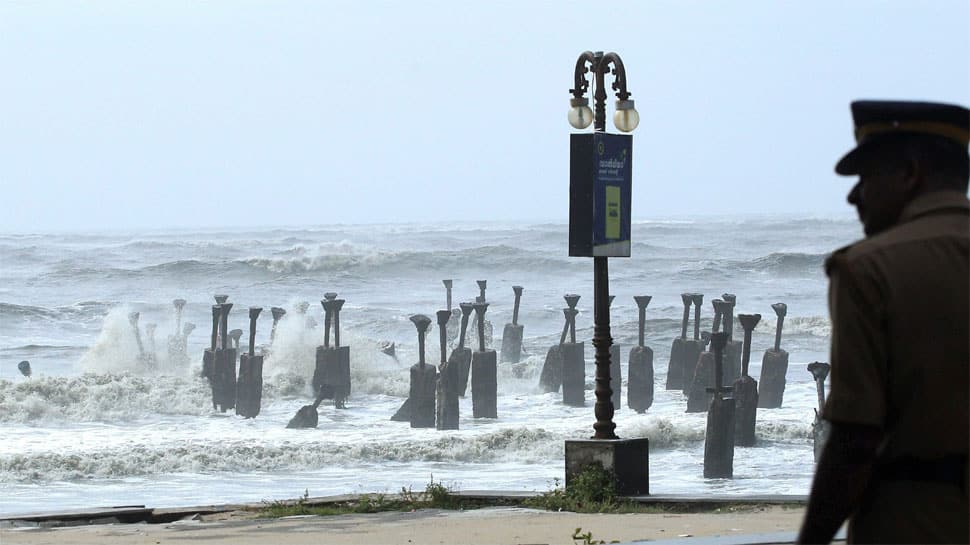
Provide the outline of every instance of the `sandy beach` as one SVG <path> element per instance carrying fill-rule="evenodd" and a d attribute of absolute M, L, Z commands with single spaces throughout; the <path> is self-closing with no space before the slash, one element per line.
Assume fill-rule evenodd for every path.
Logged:
<path fill-rule="evenodd" d="M 52 528 L 30 527 L 7 527 L 0 529 L 0 545 L 77 544 L 81 545 L 205 543 L 213 545 L 238 545 L 276 543 L 292 545 L 353 544 L 389 544 L 412 545 L 458 543 L 479 545 L 498 544 L 571 544 L 584 542 L 572 539 L 575 528 L 582 528 L 582 533 L 591 532 L 593 540 L 626 542 L 712 536 L 736 536 L 797 531 L 804 513 L 803 507 L 764 506 L 738 512 L 630 514 L 583 514 L 505 507 L 460 511 L 423 509 L 412 512 L 389 512 L 361 515 L 307 516 L 272 519 L 256 518 L 252 512 L 234 512 L 198 517 L 166 524 L 113 524 Z"/>

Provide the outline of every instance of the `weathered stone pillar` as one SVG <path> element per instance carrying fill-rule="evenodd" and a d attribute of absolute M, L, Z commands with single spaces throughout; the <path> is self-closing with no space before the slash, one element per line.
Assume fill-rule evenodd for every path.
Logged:
<path fill-rule="evenodd" d="M 480 291 L 480 295 L 476 296 L 475 301 L 477 303 L 486 303 L 486 292 L 487 280 L 477 280 L 476 283 L 478 286 Z M 486 346 L 492 346 L 493 332 L 492 325 L 490 321 L 486 320 L 484 326 L 484 331 Z M 478 330 L 477 315 L 473 315 L 472 320 L 473 320 L 471 324 L 473 330 Z"/>
<path fill-rule="evenodd" d="M 518 363 L 520 359 L 524 329 L 522 325 L 518 324 L 518 316 L 521 296 L 523 292 L 523 286 L 513 286 L 514 296 L 515 294 L 512 322 L 505 325 L 503 333 L 501 356 L 501 361 L 508 363 Z"/>
<path fill-rule="evenodd" d="M 452 347 L 458 335 L 460 318 L 460 310 L 456 308 L 453 310 L 452 298 L 453 284 L 453 279 L 443 279 L 442 282 L 446 290 L 446 308 L 455 319 L 450 319 L 447 325 L 446 331 L 447 333 L 446 344 L 448 347 Z"/>
<path fill-rule="evenodd" d="M 682 321 L 682 329 L 680 337 L 674 339 L 672 343 L 669 360 L 665 385 L 665 390 L 684 390 L 684 371 L 685 359 L 684 346 L 687 341 L 687 330 L 689 321 L 692 296 L 692 293 L 682 293 L 681 296 L 684 307 Z M 692 364 L 696 362 L 696 357 Z"/>
<path fill-rule="evenodd" d="M 766 351 L 763 356 L 759 396 L 759 408 L 781 408 L 786 384 L 786 377 L 789 361 L 789 353 L 781 348 L 782 329 L 788 306 L 783 303 L 776 303 L 771 306 L 777 316 L 774 348 Z"/>
<path fill-rule="evenodd" d="M 212 382 L 213 403 L 222 413 L 235 407 L 236 382 L 236 351 L 231 345 L 228 335 L 228 317 L 232 307 L 233 303 L 221 303 L 220 308 L 220 314 L 221 348 L 216 350 Z"/>
<path fill-rule="evenodd" d="M 694 307 L 694 328 L 693 339 L 684 343 L 683 363 L 682 392 L 687 395 L 691 386 L 695 369 L 701 354 L 705 351 L 708 342 L 702 338 L 700 330 L 700 323 L 701 309 L 703 302 L 704 294 L 692 293 L 691 300 Z"/>
<path fill-rule="evenodd" d="M 318 424 L 318 408 L 324 398 L 318 394 L 313 404 L 302 406 L 295 415 L 288 423 L 286 428 L 316 428 Z"/>
<path fill-rule="evenodd" d="M 437 400 L 436 413 L 436 429 L 441 430 L 452 430 L 459 429 L 459 420 L 458 365 L 452 366 L 447 358 L 447 324 L 451 315 L 450 310 L 438 310 L 437 315 L 437 321 L 439 328 L 440 354 L 440 362 L 436 393 Z"/>
<path fill-rule="evenodd" d="M 214 377 L 215 360 L 218 343 L 218 338 L 219 324 L 221 313 L 221 305 L 218 304 L 211 306 L 212 316 L 211 343 L 209 348 L 204 351 L 201 376 L 212 382 Z M 213 408 L 215 408 L 215 403 L 213 400 Z"/>
<path fill-rule="evenodd" d="M 733 338 L 734 326 L 734 311 L 737 301 L 735 294 L 726 293 L 721 295 L 724 302 L 722 313 L 723 322 L 724 326 L 723 330 L 728 336 L 728 341 L 725 347 L 725 362 L 723 380 L 725 384 L 731 384 L 741 376 L 741 360 L 742 344 Z"/>
<path fill-rule="evenodd" d="M 248 418 L 255 418 L 261 410 L 261 399 L 263 383 L 262 374 L 264 355 L 256 355 L 255 348 L 256 322 L 263 308 L 255 307 L 249 307 L 250 327 L 248 354 L 242 354 L 240 358 L 236 397 L 236 414 Z"/>
<path fill-rule="evenodd" d="M 411 428 L 426 428 L 435 427 L 435 403 L 437 375 L 437 369 L 433 365 L 425 363 L 425 334 L 431 322 L 429 317 L 422 315 L 414 315 L 409 318 L 414 323 L 418 333 L 419 361 L 410 368 L 410 384 L 409 399 L 411 403 L 410 424 Z"/>
<path fill-rule="evenodd" d="M 336 293 L 325 293 L 325 298 L 321 301 L 325 314 L 324 346 L 317 346 L 316 355 L 316 363 L 312 383 L 315 392 L 325 399 L 334 399 L 335 408 L 341 409 L 346 407 L 346 400 L 349 396 L 351 387 L 349 346 L 340 346 L 339 321 L 339 314 L 345 301 L 341 299 L 336 299 Z M 331 326 L 333 330 L 334 346 L 330 345 Z"/>
<path fill-rule="evenodd" d="M 819 408 L 815 410 L 815 415 L 813 426 L 814 455 L 816 463 L 820 455 L 828 438 L 830 430 L 830 426 L 829 422 L 820 416 L 825 404 L 825 396 L 824 383 L 830 369 L 830 364 L 821 362 L 813 362 L 807 366 L 808 370 L 812 374 L 816 384 Z"/>
<path fill-rule="evenodd" d="M 639 413 L 645 412 L 652 404 L 654 396 L 654 375 L 653 360 L 654 354 L 651 348 L 645 345 L 645 317 L 646 309 L 651 300 L 651 296 L 634 296 L 639 311 L 638 320 L 638 346 L 632 348 L 629 355 L 628 370 L 628 382 L 627 387 L 629 407 Z M 686 335 L 686 320 L 683 326 L 683 335 Z M 687 300 L 687 311 L 689 314 L 689 300 Z"/>
<path fill-rule="evenodd" d="M 330 347 L 330 337 L 333 320 L 335 294 L 327 293 L 321 302 L 325 315 L 324 345 L 317 346 L 315 353 L 315 364 L 311 384 L 314 396 L 323 399 L 332 399 L 334 395 L 334 381 L 337 364 L 336 357 Z"/>
<path fill-rule="evenodd" d="M 539 386 L 543 392 L 558 392 L 562 383 L 563 359 L 561 347 L 568 335 L 570 320 L 570 308 L 563 308 L 564 324 L 563 329 L 559 343 L 552 346 L 549 349 L 542 368 L 540 374 Z"/>
<path fill-rule="evenodd" d="M 687 412 L 704 412 L 708 410 L 712 398 L 711 389 L 715 383 L 714 371 L 715 365 L 715 357 L 712 349 L 701 353 L 696 362 L 688 393 Z M 717 332 L 720 326 L 723 313 L 725 309 L 725 302 L 719 298 L 711 301 L 715 314 L 712 326 L 711 336 Z M 715 379 L 723 382 L 723 374 Z M 725 332 L 725 345 L 727 342 L 727 336 Z"/>
<path fill-rule="evenodd" d="M 446 306 L 447 310 L 450 314 L 452 307 L 452 296 L 453 280 L 449 279 L 443 279 L 442 282 L 446 289 Z"/>
<path fill-rule="evenodd" d="M 734 382 L 733 393 L 736 405 L 735 444 L 739 446 L 754 446 L 756 439 L 756 428 L 758 397 L 758 383 L 748 373 L 750 358 L 750 346 L 753 331 L 761 318 L 761 314 L 739 314 L 738 318 L 744 330 L 743 352 L 741 366 L 741 376 Z"/>
<path fill-rule="evenodd" d="M 278 307 L 272 307 L 271 310 L 273 320 L 270 338 L 270 344 L 272 345 L 275 339 L 277 328 L 279 322 L 286 313 L 285 309 Z"/>
<path fill-rule="evenodd" d="M 342 346 L 340 339 L 340 316 L 345 300 L 341 299 L 335 299 L 334 328 L 334 349 L 337 353 L 338 365 L 338 370 L 337 377 L 335 381 L 335 391 L 334 395 L 335 407 L 339 409 L 345 408 L 345 403 L 351 392 L 350 350 L 350 346 Z"/>
<path fill-rule="evenodd" d="M 730 388 L 723 387 L 721 382 L 724 350 L 727 340 L 727 334 L 722 332 L 711 334 L 711 345 L 714 352 L 714 374 L 716 381 L 714 387 L 710 389 L 712 398 L 708 414 L 705 442 L 703 477 L 708 478 L 733 478 L 733 464 L 735 429 L 735 401 L 730 397 L 724 397 L 724 393 L 729 392 Z"/>
<path fill-rule="evenodd" d="M 494 349 L 486 349 L 485 336 L 485 313 L 489 303 L 482 302 L 473 304 L 478 322 L 479 350 L 473 353 L 472 359 L 471 382 L 474 418 L 497 418 L 497 355 Z M 484 294 L 484 285 L 481 286 Z"/>
<path fill-rule="evenodd" d="M 466 346 L 466 337 L 470 316 L 473 310 L 473 303 L 463 302 L 459 305 L 461 313 L 461 321 L 458 346 L 452 352 L 449 358 L 449 362 L 453 363 L 457 368 L 458 378 L 458 382 L 457 386 L 459 395 L 464 398 L 467 390 L 468 380 L 471 372 L 472 350 Z"/>
<path fill-rule="evenodd" d="M 576 318 L 578 314 L 577 306 L 580 295 L 570 294 L 565 296 L 568 307 L 564 311 L 569 331 L 570 342 L 564 342 L 560 344 L 560 348 L 562 359 L 562 368 L 561 375 L 562 385 L 563 403 L 570 406 L 581 407 L 585 405 L 585 384 L 586 386 L 584 343 L 576 341 Z"/>

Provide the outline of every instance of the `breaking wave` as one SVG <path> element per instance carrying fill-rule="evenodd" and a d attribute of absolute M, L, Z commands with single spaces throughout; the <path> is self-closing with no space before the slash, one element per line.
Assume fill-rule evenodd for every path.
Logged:
<path fill-rule="evenodd" d="M 539 268 L 561 267 L 573 263 L 563 258 L 546 257 L 538 253 L 506 245 L 500 245 L 454 250 L 413 251 L 393 251 L 370 248 L 346 247 L 339 245 L 327 245 L 312 250 L 305 247 L 291 248 L 284 256 L 268 257 L 252 257 L 241 261 L 249 266 L 279 274 L 361 271 L 374 274 L 390 270 L 397 274 L 412 273 L 423 273 L 435 269 L 455 269 L 503 267 L 528 270 Z"/>

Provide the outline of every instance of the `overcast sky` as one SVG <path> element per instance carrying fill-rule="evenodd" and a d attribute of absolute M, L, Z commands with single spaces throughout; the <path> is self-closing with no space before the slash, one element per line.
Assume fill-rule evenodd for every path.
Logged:
<path fill-rule="evenodd" d="M 855 98 L 924 99 L 970 104 L 970 3 L 966 1 L 562 2 L 515 1 L 287 2 L 279 1 L 35 2 L 5 0 L 0 5 L 0 232 L 182 227 L 469 220 L 566 221 L 568 214 L 568 102 L 576 57 L 584 50 L 616 51 L 623 58 L 641 122 L 634 134 L 633 218 L 749 213 L 852 216 L 843 198 L 852 182 L 833 175 L 832 165 L 853 143 L 848 103 Z"/>

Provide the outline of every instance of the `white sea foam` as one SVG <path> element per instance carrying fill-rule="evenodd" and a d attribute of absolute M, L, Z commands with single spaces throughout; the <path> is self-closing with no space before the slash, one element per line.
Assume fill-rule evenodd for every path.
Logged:
<path fill-rule="evenodd" d="M 344 226 L 78 235 L 1 236 L 4 252 L 23 258 L 0 290 L 5 340 L 0 364 L 0 481 L 5 482 L 0 511 L 89 505 L 92 500 L 167 505 L 279 496 L 282 482 L 294 494 L 306 487 L 338 494 L 370 482 L 393 486 L 407 479 L 452 476 L 480 488 L 541 487 L 562 474 L 563 441 L 592 434 L 593 392 L 587 391 L 585 408 L 564 407 L 559 393 L 542 393 L 536 383 L 547 349 L 560 337 L 562 293 L 582 293 L 577 335 L 586 342 L 592 335 L 592 277 L 587 260 L 568 258 L 565 224 L 482 224 Z M 651 487 L 660 492 L 805 493 L 812 468 L 810 426 L 817 400 L 805 362 L 826 357 L 831 327 L 826 317 L 825 278 L 819 266 L 827 253 L 859 236 L 854 223 L 816 219 L 716 220 L 675 218 L 634 224 L 634 259 L 618 260 L 611 271 L 612 334 L 623 346 L 624 361 L 637 336 L 633 294 L 651 294 L 646 339 L 655 351 L 655 404 L 643 415 L 621 406 L 614 417 L 620 437 L 649 437 L 651 444 Z M 769 305 L 779 300 L 790 304 L 782 344 L 791 355 L 784 409 L 759 411 L 759 446 L 737 451 L 735 481 L 712 483 L 701 478 L 705 415 L 685 413 L 682 393 L 663 389 L 671 339 L 680 334 L 681 291 L 704 292 L 706 301 L 727 290 L 739 294 L 738 312 L 761 312 L 763 317 L 753 336 L 752 371 L 760 370 L 760 352 L 773 344 L 775 319 Z M 471 397 L 463 398 L 460 431 L 417 430 L 388 420 L 408 393 L 408 368 L 419 360 L 411 313 L 431 314 L 445 302 L 441 277 L 455 279 L 455 302 L 476 296 L 475 279 L 489 279 L 490 316 L 498 333 L 511 316 L 510 285 L 526 286 L 519 317 L 525 328 L 527 353 L 518 364 L 499 363 L 499 420 L 471 418 Z M 288 308 L 271 347 L 266 312 L 257 332 L 257 344 L 267 346 L 262 411 L 255 420 L 213 412 L 208 384 L 199 375 L 213 293 L 228 293 L 235 302 Z M 309 401 L 316 346 L 323 344 L 323 314 L 318 301 L 326 291 L 338 291 L 348 302 L 341 314 L 341 344 L 350 346 L 353 385 L 347 411 L 322 404 L 318 430 L 285 430 L 285 423 Z M 182 320 L 200 325 L 188 343 L 189 365 L 166 361 L 174 296 L 189 300 Z M 156 367 L 144 366 L 127 313 L 140 310 L 143 347 L 148 347 L 144 324 L 158 322 Z M 300 299 L 314 302 L 307 314 L 318 323 L 311 330 L 293 308 Z M 439 363 L 437 333 L 427 336 L 426 361 Z M 27 380 L 15 370 L 19 359 L 30 359 L 35 375 Z M 594 348 L 587 342 L 587 382 L 592 382 Z M 397 343 L 397 359 L 379 351 L 384 340 Z M 704 306 L 702 328 L 710 328 L 710 304 Z"/>

